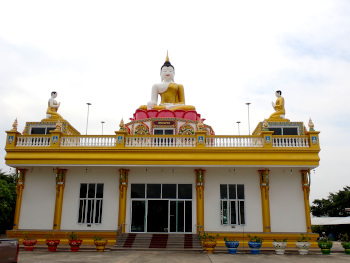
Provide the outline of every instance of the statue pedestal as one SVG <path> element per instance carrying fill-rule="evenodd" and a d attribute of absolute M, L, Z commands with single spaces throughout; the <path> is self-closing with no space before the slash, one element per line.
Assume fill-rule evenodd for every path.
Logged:
<path fill-rule="evenodd" d="M 187 110 L 189 111 L 181 110 L 177 110 L 173 111 L 169 110 L 154 110 L 156 109 L 147 110 L 137 109 L 135 113 L 133 114 L 134 120 L 139 120 L 151 118 L 175 118 L 191 120 L 195 121 L 199 121 L 200 119 L 200 114 L 196 113 L 198 112 L 194 110 Z"/>

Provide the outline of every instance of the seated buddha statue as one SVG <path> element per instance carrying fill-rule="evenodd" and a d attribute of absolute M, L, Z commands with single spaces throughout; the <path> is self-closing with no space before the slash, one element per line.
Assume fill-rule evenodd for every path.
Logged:
<path fill-rule="evenodd" d="M 61 104 L 54 99 L 57 97 L 57 92 L 53 91 L 52 93 L 51 91 L 51 97 L 48 102 L 48 106 L 46 114 L 47 119 L 51 119 L 56 120 L 60 119 L 63 120 L 62 116 L 59 114 L 57 112 L 60 105 Z"/>
<path fill-rule="evenodd" d="M 280 95 L 283 93 L 279 90 L 278 89 L 275 93 L 275 94 L 277 98 L 276 103 L 272 102 L 272 107 L 274 108 L 275 112 L 270 115 L 269 119 L 279 119 L 284 118 L 285 112 L 284 102 L 284 98 Z"/>
<path fill-rule="evenodd" d="M 180 84 L 174 83 L 174 74 L 175 76 L 174 68 L 171 64 L 169 60 L 168 53 L 164 64 L 161 68 L 160 74 L 161 78 L 161 83 L 154 84 L 152 88 L 151 100 L 145 105 L 140 106 L 140 109 L 147 110 L 154 109 L 159 110 L 168 109 L 173 111 L 181 109 L 184 110 L 195 110 L 195 106 L 187 105 L 185 103 L 184 87 Z M 158 94 L 161 98 L 161 102 L 158 106 Z"/>

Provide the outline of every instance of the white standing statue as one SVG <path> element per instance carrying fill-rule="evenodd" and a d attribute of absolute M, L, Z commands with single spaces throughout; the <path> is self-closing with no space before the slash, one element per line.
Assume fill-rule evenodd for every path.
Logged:
<path fill-rule="evenodd" d="M 61 104 L 54 99 L 57 97 L 57 92 L 53 91 L 52 93 L 51 91 L 51 97 L 48 102 L 47 115 L 45 116 L 49 119 L 57 120 L 59 119 L 63 120 L 62 116 L 59 114 L 57 112 L 60 105 Z"/>
<path fill-rule="evenodd" d="M 174 68 L 169 61 L 168 53 L 164 64 L 161 68 L 160 77 L 161 75 L 161 83 L 154 84 L 152 88 L 151 100 L 145 105 L 140 106 L 140 109 L 146 110 L 155 109 L 159 110 L 168 109 L 173 111 L 178 109 L 187 110 L 195 110 L 195 106 L 187 105 L 185 104 L 184 87 L 180 84 L 174 83 L 174 74 L 175 76 Z M 161 101 L 158 106 L 158 95 L 161 97 Z"/>

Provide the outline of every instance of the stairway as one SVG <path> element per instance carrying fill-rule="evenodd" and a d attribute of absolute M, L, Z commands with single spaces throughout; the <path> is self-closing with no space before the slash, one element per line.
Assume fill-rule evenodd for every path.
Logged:
<path fill-rule="evenodd" d="M 188 251 L 203 251 L 203 248 L 197 234 L 161 234 L 139 233 L 125 233 L 119 237 L 115 246 L 110 249 L 113 250 L 165 250 Z"/>

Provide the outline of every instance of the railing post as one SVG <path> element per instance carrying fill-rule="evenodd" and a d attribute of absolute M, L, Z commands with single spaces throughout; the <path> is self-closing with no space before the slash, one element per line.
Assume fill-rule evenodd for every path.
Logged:
<path fill-rule="evenodd" d="M 272 136 L 274 132 L 275 131 L 262 131 L 262 133 L 261 133 L 263 138 L 264 144 L 264 148 L 272 148 L 273 146 L 273 141 Z"/>
<path fill-rule="evenodd" d="M 51 133 L 50 146 L 52 148 L 59 148 L 60 146 L 61 135 L 63 134 L 60 130 L 54 129 L 56 130 L 51 130 L 50 133 Z"/>
<path fill-rule="evenodd" d="M 196 147 L 201 148 L 205 148 L 206 146 L 206 131 L 196 131 L 195 133 L 197 142 Z"/>
<path fill-rule="evenodd" d="M 310 131 L 308 132 L 309 136 L 309 144 L 311 149 L 320 150 L 319 141 L 319 139 L 318 134 L 321 132 L 317 131 Z"/>
<path fill-rule="evenodd" d="M 125 148 L 126 139 L 127 133 L 126 131 L 115 131 L 116 135 L 116 148 Z"/>
<path fill-rule="evenodd" d="M 17 139 L 18 135 L 21 135 L 21 133 L 20 133 L 16 130 L 9 130 L 11 131 L 6 131 L 7 135 L 6 146 L 6 148 L 15 148 L 17 143 Z"/>

